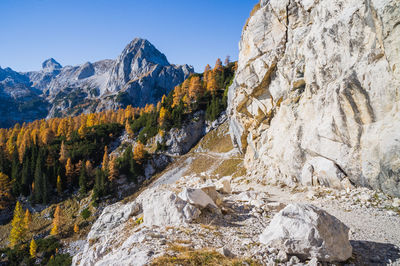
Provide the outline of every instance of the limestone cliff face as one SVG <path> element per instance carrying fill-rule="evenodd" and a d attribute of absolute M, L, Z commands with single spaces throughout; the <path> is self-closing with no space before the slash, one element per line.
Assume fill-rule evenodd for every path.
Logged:
<path fill-rule="evenodd" d="M 369 186 L 400 197 L 400 0 L 269 0 L 262 0 L 243 29 L 237 73 L 229 95 L 230 130 L 233 141 L 245 155 L 247 168 L 254 174 L 262 175 L 269 180 L 281 180 L 287 183 L 319 184 L 337 187 L 343 186 L 347 178 L 356 185 Z"/>

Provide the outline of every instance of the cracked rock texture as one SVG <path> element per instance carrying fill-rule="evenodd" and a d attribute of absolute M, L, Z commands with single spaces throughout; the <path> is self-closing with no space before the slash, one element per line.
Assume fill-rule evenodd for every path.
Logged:
<path fill-rule="evenodd" d="M 279 180 L 289 184 L 298 182 L 339 187 L 348 179 L 354 184 L 380 190 L 395 196 L 400 196 L 400 51 L 400 2 L 396 0 L 372 1 L 345 0 L 263 0 L 255 8 L 242 33 L 237 74 L 229 92 L 230 131 L 233 141 L 245 155 L 245 165 L 252 174 L 264 174 L 266 179 L 273 181 Z"/>

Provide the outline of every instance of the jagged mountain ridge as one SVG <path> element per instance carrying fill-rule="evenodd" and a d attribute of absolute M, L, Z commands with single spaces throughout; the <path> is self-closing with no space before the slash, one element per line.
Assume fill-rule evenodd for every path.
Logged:
<path fill-rule="evenodd" d="M 0 96 L 2 100 L 0 107 L 1 118 L 0 127 L 12 126 L 15 122 L 25 122 L 48 117 L 74 115 L 84 112 L 95 112 L 123 107 L 129 104 L 140 107 L 150 103 L 155 103 L 165 94 L 179 84 L 194 71 L 192 67 L 187 65 L 180 66 L 170 64 L 165 55 L 160 52 L 147 40 L 137 38 L 128 44 L 119 57 L 115 60 L 103 60 L 92 63 L 88 62 L 78 66 L 68 66 L 62 67 L 55 59 L 51 58 L 43 62 L 41 70 L 22 73 L 14 71 L 10 68 L 0 69 Z"/>

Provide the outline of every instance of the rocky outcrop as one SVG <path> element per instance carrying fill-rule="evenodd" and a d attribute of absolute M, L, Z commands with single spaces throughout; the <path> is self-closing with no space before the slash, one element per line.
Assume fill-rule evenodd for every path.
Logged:
<path fill-rule="evenodd" d="M 290 255 L 295 255 L 303 260 L 315 258 L 322 262 L 336 262 L 345 261 L 351 257 L 352 253 L 352 247 L 349 241 L 349 228 L 333 216 L 322 210 L 308 204 L 291 204 L 275 215 L 269 225 L 260 236 L 260 242 L 274 248 L 282 251 Z"/>
<path fill-rule="evenodd" d="M 328 0 L 312 1 L 301 0 L 269 1 L 262 0 L 255 10 L 243 30 L 237 73 L 229 94 L 230 131 L 233 141 L 245 155 L 247 168 L 254 174 L 264 174 L 265 178 L 274 181 L 279 180 L 289 184 L 303 181 L 307 184 L 341 186 L 341 181 L 349 179 L 353 184 L 370 187 L 400 197 L 400 144 L 399 140 L 400 118 L 400 52 L 400 4 L 397 0 L 377 1 Z"/>
<path fill-rule="evenodd" d="M 123 107 L 130 105 L 141 108 L 147 104 L 157 103 L 164 94 L 168 94 L 175 86 L 181 83 L 193 72 L 193 67 L 186 65 L 180 66 L 170 64 L 165 55 L 160 52 L 147 40 L 136 38 L 127 46 L 116 60 L 104 60 L 92 63 L 88 62 L 78 66 L 67 66 L 63 67 L 55 60 L 51 58 L 43 62 L 42 70 L 23 73 L 19 73 L 10 69 L 0 70 L 0 89 L 9 90 L 14 94 L 29 94 L 30 98 L 20 96 L 14 97 L 0 107 L 0 113 L 4 112 L 3 118 L 0 122 L 0 126 L 9 126 L 16 122 L 23 122 L 46 117 L 55 117 L 79 114 L 83 112 L 95 112 Z M 30 109 L 27 116 L 25 108 L 20 108 L 17 115 L 7 114 L 8 106 L 25 101 Z M 2 82 L 7 85 L 2 86 Z"/>

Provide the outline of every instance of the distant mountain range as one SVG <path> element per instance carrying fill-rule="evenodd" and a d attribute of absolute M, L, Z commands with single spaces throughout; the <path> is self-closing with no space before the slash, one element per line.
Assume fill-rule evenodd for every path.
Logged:
<path fill-rule="evenodd" d="M 129 105 L 141 107 L 149 103 L 156 103 L 164 94 L 168 94 L 175 86 L 181 83 L 194 71 L 192 66 L 184 65 L 174 65 L 169 63 L 165 55 L 160 52 L 147 40 L 137 38 L 128 44 L 116 60 L 104 60 L 92 63 L 88 62 L 78 66 L 67 66 L 63 67 L 55 60 L 51 58 L 43 62 L 42 70 L 22 73 L 14 71 L 10 68 L 0 69 L 0 127 L 9 127 L 17 123 L 25 122 L 48 117 L 59 117 L 79 114 L 83 112 L 94 112 L 122 107 Z"/>

